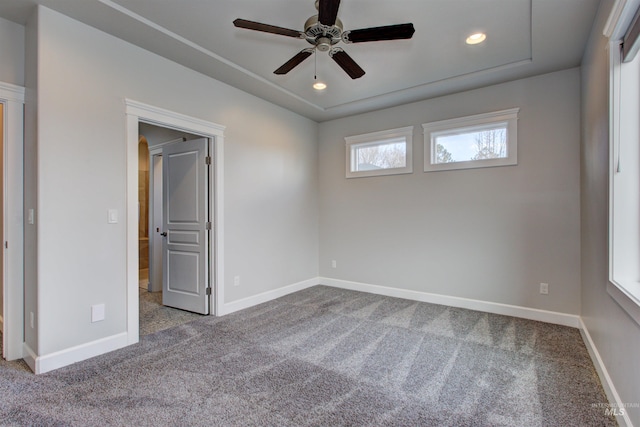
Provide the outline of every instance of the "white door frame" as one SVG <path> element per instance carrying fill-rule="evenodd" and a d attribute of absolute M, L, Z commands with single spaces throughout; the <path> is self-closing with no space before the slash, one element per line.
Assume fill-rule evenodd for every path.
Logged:
<path fill-rule="evenodd" d="M 24 134 L 23 130 L 24 116 L 25 88 L 0 82 L 0 100 L 4 105 L 2 119 L 4 123 L 3 147 L 4 161 L 3 170 L 4 198 L 1 202 L 4 213 L 4 221 L 2 225 L 4 232 L 4 242 L 0 242 L 4 247 L 2 261 L 4 265 L 3 274 L 3 310 L 0 319 L 3 335 L 3 357 L 8 360 L 23 358 L 24 330 L 24 184 L 24 156 L 23 152 L 24 140 Z"/>
<path fill-rule="evenodd" d="M 161 169 L 162 165 L 160 165 L 160 171 L 156 171 L 156 161 L 162 162 L 162 148 L 150 148 L 149 152 L 150 160 L 149 183 L 149 268 L 149 277 L 148 292 L 157 292 L 162 291 L 162 264 L 161 260 L 162 254 L 162 239 L 158 238 L 158 232 L 154 229 L 162 227 L 162 176 Z M 160 255 L 160 263 L 157 258 Z M 160 268 L 159 275 L 157 269 Z"/>
<path fill-rule="evenodd" d="M 223 179 L 224 173 L 223 166 L 224 126 L 127 99 L 125 99 L 127 142 L 127 199 L 126 203 L 127 245 L 126 253 L 127 277 L 127 341 L 129 345 L 139 341 L 139 303 L 138 256 L 138 145 L 139 135 L 138 128 L 140 121 L 162 127 L 183 131 L 209 138 L 209 150 L 212 155 L 212 164 L 214 172 L 210 178 L 209 187 L 212 194 L 210 198 L 213 219 L 212 270 L 213 304 L 210 303 L 210 313 L 214 315 L 219 313 L 222 305 L 224 269 L 223 254 L 224 232 Z"/>

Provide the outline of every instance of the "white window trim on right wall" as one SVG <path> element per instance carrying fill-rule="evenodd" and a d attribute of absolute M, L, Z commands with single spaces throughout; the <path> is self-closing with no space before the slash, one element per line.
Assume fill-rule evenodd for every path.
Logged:
<path fill-rule="evenodd" d="M 519 107 L 510 109 L 439 121 L 422 124 L 424 137 L 424 172 L 449 170 L 479 168 L 503 166 L 517 165 L 517 126 Z M 443 133 L 460 133 L 471 132 L 475 130 L 481 130 L 489 125 L 507 123 L 507 157 L 502 158 L 462 161 L 457 161 L 446 163 L 433 163 L 436 155 L 435 137 Z"/>
<path fill-rule="evenodd" d="M 640 165 L 637 159 L 637 135 L 627 135 L 633 128 L 621 126 L 621 122 L 630 113 L 624 109 L 625 102 L 622 98 L 622 65 L 620 47 L 620 41 L 613 41 L 609 43 L 610 66 L 610 85 L 609 170 L 609 279 L 606 292 L 640 325 L 640 270 L 638 266 L 640 254 L 638 247 L 640 240 L 638 236 L 638 220 L 640 216 L 638 186 L 637 179 L 640 174 Z M 636 99 L 636 113 L 639 104 Z"/>

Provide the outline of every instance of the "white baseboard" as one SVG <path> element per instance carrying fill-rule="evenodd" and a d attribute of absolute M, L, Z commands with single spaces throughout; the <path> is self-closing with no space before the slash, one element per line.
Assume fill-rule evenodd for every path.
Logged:
<path fill-rule="evenodd" d="M 530 308 L 464 298 L 387 287 L 356 282 L 320 277 L 316 277 L 222 305 L 218 317 L 273 300 L 319 284 L 340 288 L 443 305 L 524 318 L 579 328 L 581 322 L 579 316 Z M 127 332 L 119 334 L 39 357 L 25 342 L 24 347 L 24 360 L 33 371 L 37 374 L 43 373 L 125 347 L 129 344 Z"/>
<path fill-rule="evenodd" d="M 506 304 L 471 299 L 402 289 L 342 280 L 320 277 L 320 284 L 340 288 L 424 302 L 479 311 L 511 316 L 577 328 L 581 325 L 579 316 L 575 315 Z"/>
<path fill-rule="evenodd" d="M 600 356 L 595 344 L 592 339 L 586 326 L 581 317 L 580 322 L 580 331 L 588 351 L 593 362 L 606 394 L 612 409 L 617 409 L 624 408 L 624 406 L 603 361 Z M 628 415 L 626 409 L 622 415 L 616 415 L 616 418 L 619 425 L 623 427 L 634 427 Z"/>
<path fill-rule="evenodd" d="M 276 299 L 294 292 L 296 292 L 319 284 L 319 278 L 316 277 L 311 279 L 306 280 L 273 290 L 265 292 L 249 297 L 228 303 L 224 303 L 219 311 L 218 316 L 222 316 L 228 314 L 266 302 Z"/>
<path fill-rule="evenodd" d="M 122 333 L 118 334 L 67 349 L 42 356 L 37 356 L 33 350 L 26 344 L 24 346 L 26 356 L 24 358 L 25 361 L 35 374 L 41 374 L 84 360 L 112 351 L 122 348 L 128 345 L 127 333 Z"/>

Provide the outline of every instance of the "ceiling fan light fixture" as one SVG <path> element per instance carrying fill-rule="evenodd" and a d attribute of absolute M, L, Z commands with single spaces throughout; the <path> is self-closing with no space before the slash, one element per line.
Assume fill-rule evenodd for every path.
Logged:
<path fill-rule="evenodd" d="M 472 45 L 478 44 L 481 43 L 486 40 L 486 34 L 481 32 L 479 32 L 471 35 L 467 37 L 466 42 L 467 44 Z"/>
<path fill-rule="evenodd" d="M 313 84 L 313 88 L 318 91 L 322 91 L 326 89 L 327 87 L 328 86 L 324 83 L 320 81 L 318 81 Z"/>

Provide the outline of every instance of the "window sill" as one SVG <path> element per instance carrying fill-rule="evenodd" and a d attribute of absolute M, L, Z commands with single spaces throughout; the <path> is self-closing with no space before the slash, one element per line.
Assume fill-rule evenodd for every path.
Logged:
<path fill-rule="evenodd" d="M 609 281 L 607 288 L 608 293 L 631 317 L 640 326 L 640 282 L 635 282 L 630 280 L 628 281 Z"/>
<path fill-rule="evenodd" d="M 384 176 L 393 175 L 410 174 L 413 172 L 411 166 L 406 168 L 398 168 L 380 169 L 368 171 L 362 171 L 350 172 L 352 171 L 347 172 L 346 178 L 360 178 L 365 177 Z"/>
<path fill-rule="evenodd" d="M 500 159 L 480 160 L 464 161 L 445 163 L 433 164 L 425 163 L 424 172 L 434 172 L 452 170 L 474 169 L 483 168 L 488 168 L 506 166 L 513 166 L 517 165 L 517 159 L 513 158 L 502 158 Z"/>

